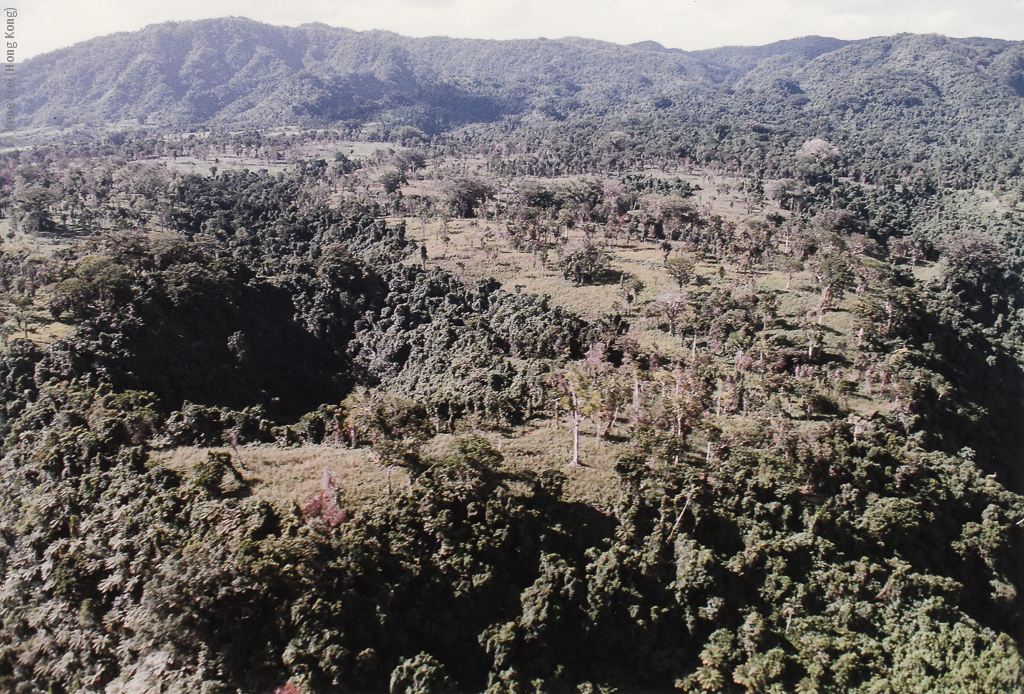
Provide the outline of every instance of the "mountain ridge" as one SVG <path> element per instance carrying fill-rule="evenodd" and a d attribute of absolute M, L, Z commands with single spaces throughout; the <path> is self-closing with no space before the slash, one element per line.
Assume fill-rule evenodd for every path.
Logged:
<path fill-rule="evenodd" d="M 930 42 L 913 34 L 852 41 L 812 36 L 755 47 L 729 47 L 691 52 L 652 46 L 651 41 L 628 46 L 577 38 L 500 41 L 440 37 L 412 38 L 385 31 L 360 32 L 317 24 L 281 28 L 238 17 L 187 22 L 171 22 L 97 38 L 27 60 L 21 68 L 18 127 L 33 128 L 127 120 L 178 127 L 206 124 L 263 126 L 303 120 L 318 125 L 347 120 L 364 120 L 403 110 L 433 114 L 434 126 L 427 117 L 414 124 L 436 132 L 470 122 L 487 122 L 531 111 L 545 112 L 545 101 L 572 98 L 588 107 L 613 91 L 610 105 L 723 89 L 790 78 L 799 71 L 821 83 L 828 75 L 807 68 L 845 51 L 846 66 L 892 70 L 878 62 L 888 57 L 886 46 Z M 927 50 L 966 55 L 981 62 L 1006 54 L 1003 77 L 994 81 L 1020 95 L 1024 82 L 1020 43 L 942 38 L 945 45 L 933 45 Z M 454 87 L 459 93 L 442 95 L 439 105 L 436 91 Z M 897 62 L 914 62 L 914 56 L 897 57 Z M 446 104 L 452 112 L 438 119 Z"/>

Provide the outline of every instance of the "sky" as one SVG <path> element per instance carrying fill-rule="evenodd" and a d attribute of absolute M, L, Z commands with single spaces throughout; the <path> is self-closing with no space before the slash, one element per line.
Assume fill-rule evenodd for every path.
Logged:
<path fill-rule="evenodd" d="M 980 36 L 1024 41 L 1024 0 L 366 0 L 178 0 L 157 2 L 134 0 L 8 0 L 6 36 L 9 50 L 13 32 L 17 62 L 98 36 L 140 29 L 148 24 L 239 15 L 270 24 L 295 26 L 313 22 L 359 30 L 383 29 L 414 37 L 441 35 L 462 38 L 500 39 L 579 36 L 624 44 L 651 40 L 673 49 L 696 50 L 727 45 L 762 45 L 780 40 L 812 35 L 851 39 L 900 33 L 937 33 L 955 37 Z"/>

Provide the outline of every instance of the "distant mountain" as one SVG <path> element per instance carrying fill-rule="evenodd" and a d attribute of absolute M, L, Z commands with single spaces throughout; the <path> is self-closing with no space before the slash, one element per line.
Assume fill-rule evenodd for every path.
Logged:
<path fill-rule="evenodd" d="M 564 98 L 584 105 L 595 102 L 629 103 L 662 95 L 742 87 L 765 89 L 784 79 L 811 96 L 813 104 L 826 106 L 863 96 L 863 84 L 887 75 L 916 78 L 908 89 L 915 94 L 921 81 L 968 84 L 967 90 L 1019 96 L 1024 85 L 1021 43 L 904 36 L 852 42 L 814 36 L 752 48 L 732 47 L 688 53 L 649 42 L 627 46 L 580 39 L 492 41 L 435 38 L 415 39 L 384 32 L 358 32 L 314 23 L 296 28 L 268 26 L 241 17 L 154 25 L 139 31 L 102 37 L 25 61 L 21 71 L 20 127 L 131 120 L 163 125 L 234 124 L 274 125 L 302 120 L 321 124 L 350 119 L 361 120 L 392 113 L 438 129 L 536 110 L 543 113 Z"/>
<path fill-rule="evenodd" d="M 982 39 L 954 39 L 933 35 L 902 35 L 854 41 L 810 36 L 760 47 L 730 47 L 686 53 L 650 41 L 627 46 L 577 38 L 500 41 L 405 37 L 381 31 L 359 32 L 312 23 L 295 28 L 269 26 L 240 17 L 156 25 L 134 32 L 101 37 L 26 61 L 20 71 L 18 127 L 23 130 L 77 125 L 266 127 L 290 124 L 313 127 L 374 122 L 413 125 L 432 135 L 467 125 L 503 122 L 531 127 L 567 122 L 591 129 L 672 132 L 679 149 L 698 159 L 708 146 L 716 149 L 715 157 L 741 157 L 747 151 L 793 152 L 805 138 L 823 136 L 841 145 L 844 155 L 870 162 L 905 155 L 922 167 L 965 180 L 963 160 L 989 177 L 1017 175 L 1024 110 L 1024 43 Z"/>
<path fill-rule="evenodd" d="M 315 24 L 295 28 L 270 26 L 244 19 L 234 18 L 154 25 L 138 31 L 99 38 L 26 61 L 21 72 L 21 127 L 132 120 L 176 126 L 216 123 L 272 125 L 300 121 L 327 123 L 342 120 L 365 120 L 391 113 L 437 130 L 469 122 L 484 122 L 544 106 L 548 98 L 627 85 L 629 92 L 687 88 L 720 82 L 729 75 L 719 67 L 681 52 L 660 53 L 586 40 L 478 41 L 441 38 L 411 39 L 384 32 L 357 32 Z"/>
<path fill-rule="evenodd" d="M 811 36 L 803 38 L 781 41 L 761 47 L 746 47 L 734 46 L 698 51 L 693 54 L 707 61 L 726 66 L 737 73 L 744 74 L 757 67 L 760 62 L 783 55 L 787 60 L 798 60 L 809 61 L 823 54 L 835 51 L 854 42 L 818 36 Z"/>

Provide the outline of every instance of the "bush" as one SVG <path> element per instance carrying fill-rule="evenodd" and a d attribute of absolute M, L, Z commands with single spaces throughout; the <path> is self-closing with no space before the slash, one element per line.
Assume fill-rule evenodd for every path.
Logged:
<path fill-rule="evenodd" d="M 559 256 L 559 266 L 565 278 L 577 285 L 594 283 L 599 279 L 606 269 L 611 257 L 605 252 L 587 240 L 583 242 L 566 244 L 561 250 Z"/>
<path fill-rule="evenodd" d="M 393 671 L 390 682 L 390 694 L 437 694 L 453 691 L 452 683 L 444 671 L 444 666 L 431 655 L 422 652 L 414 658 L 405 659 Z"/>

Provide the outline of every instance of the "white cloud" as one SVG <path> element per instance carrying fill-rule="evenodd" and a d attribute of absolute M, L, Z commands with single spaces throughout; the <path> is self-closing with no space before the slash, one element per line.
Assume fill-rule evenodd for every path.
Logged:
<path fill-rule="evenodd" d="M 905 32 L 1024 39 L 1024 0 L 977 0 L 969 4 L 960 0 L 687 0 L 491 0 L 292 0 L 288 2 L 246 2 L 242 0 L 179 0 L 173 3 L 120 0 L 25 0 L 20 4 L 16 28 L 19 45 L 19 60 L 100 35 L 135 30 L 152 23 L 227 16 L 245 16 L 265 23 L 294 25 L 317 22 L 359 30 L 384 29 L 412 36 L 442 35 L 496 39 L 579 36 L 621 43 L 654 40 L 667 46 L 690 50 L 726 45 L 753 45 L 813 34 L 849 39 Z"/>

